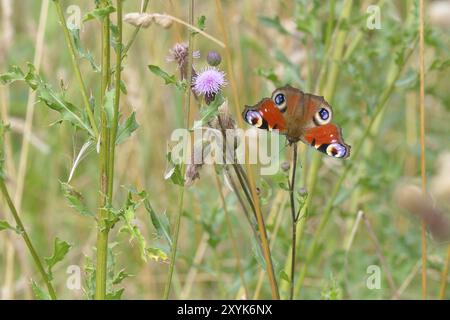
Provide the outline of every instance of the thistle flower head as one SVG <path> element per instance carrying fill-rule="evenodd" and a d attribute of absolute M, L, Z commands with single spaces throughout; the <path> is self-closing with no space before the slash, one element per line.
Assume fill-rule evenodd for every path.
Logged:
<path fill-rule="evenodd" d="M 177 43 L 172 47 L 174 48 L 169 49 L 169 54 L 166 59 L 170 62 L 176 62 L 180 68 L 181 67 L 183 66 L 187 63 L 188 53 L 188 45 L 185 43 Z M 193 54 L 193 58 L 197 60 L 200 56 L 200 52 L 198 51 L 194 51 Z"/>
<path fill-rule="evenodd" d="M 196 94 L 200 95 L 209 96 L 215 96 L 227 83 L 225 77 L 225 72 L 221 71 L 214 67 L 206 67 L 194 77 L 193 82 L 193 88 Z"/>

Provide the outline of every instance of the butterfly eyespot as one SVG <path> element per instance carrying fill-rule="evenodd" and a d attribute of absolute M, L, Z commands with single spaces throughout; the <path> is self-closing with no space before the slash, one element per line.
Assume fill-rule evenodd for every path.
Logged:
<path fill-rule="evenodd" d="M 272 99 L 276 105 L 278 109 L 282 112 L 284 112 L 286 109 L 286 98 L 284 94 L 279 92 L 275 92 Z"/>
<path fill-rule="evenodd" d="M 328 124 L 331 120 L 332 115 L 330 109 L 326 107 L 321 107 L 323 108 L 319 109 L 314 116 L 314 121 L 317 125 L 321 125 Z"/>
<path fill-rule="evenodd" d="M 347 148 L 343 145 L 339 143 L 331 143 L 333 144 L 328 145 L 326 149 L 326 151 L 327 155 L 338 158 L 344 158 L 347 154 Z"/>
<path fill-rule="evenodd" d="M 245 119 L 247 122 L 248 123 L 258 128 L 262 126 L 263 122 L 263 120 L 260 113 L 256 111 L 250 110 L 245 115 Z"/>

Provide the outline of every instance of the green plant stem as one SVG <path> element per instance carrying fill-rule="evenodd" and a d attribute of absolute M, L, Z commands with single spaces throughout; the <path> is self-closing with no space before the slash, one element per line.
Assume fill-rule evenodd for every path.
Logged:
<path fill-rule="evenodd" d="M 102 22 L 102 74 L 100 99 L 101 109 L 101 132 L 99 165 L 100 169 L 100 182 L 99 203 L 97 221 L 97 243 L 96 247 L 97 251 L 96 268 L 96 291 L 95 298 L 99 300 L 104 300 L 106 296 L 107 260 L 109 227 L 107 224 L 108 215 L 107 202 L 111 200 L 107 198 L 108 190 L 108 167 L 109 151 L 108 147 L 109 137 L 109 131 L 107 121 L 106 111 L 104 107 L 105 96 L 110 80 L 110 21 L 109 16 L 105 16 Z M 104 0 L 101 5 L 108 6 L 108 1 Z"/>
<path fill-rule="evenodd" d="M 319 225 L 315 232 L 312 242 L 308 250 L 306 259 L 300 273 L 298 282 L 295 289 L 295 295 L 299 292 L 301 288 L 309 265 L 314 255 L 320 237 L 331 215 L 335 200 L 341 188 L 343 182 L 350 170 L 357 161 L 355 161 L 363 147 L 378 117 L 384 109 L 387 101 L 395 87 L 395 83 L 398 79 L 404 66 L 414 49 L 414 45 L 405 55 L 404 61 L 401 66 L 397 65 L 394 61 L 392 62 L 388 72 L 387 81 L 388 85 L 382 93 L 375 108 L 375 111 L 368 125 L 366 126 L 362 136 L 358 142 L 352 153 L 352 161 L 347 163 L 346 167 L 339 177 L 328 200 Z"/>
<path fill-rule="evenodd" d="M 29 251 L 32 256 L 33 260 L 47 287 L 50 296 L 52 300 L 57 300 L 56 294 L 50 279 L 42 264 L 42 263 L 36 251 L 26 230 L 15 207 L 11 198 L 8 191 L 3 178 L 0 178 L 0 188 L 3 195 L 13 216 L 16 223 L 19 231 Z"/>
<path fill-rule="evenodd" d="M 297 213 L 295 209 L 295 196 L 294 198 L 295 184 L 296 171 L 297 161 L 297 156 L 298 148 L 297 143 L 293 143 L 293 149 L 292 174 L 289 184 L 290 201 L 292 222 L 292 236 L 291 253 L 290 288 L 290 300 L 293 300 L 294 294 L 295 275 L 296 247 L 296 238 L 297 240 L 296 234 L 298 217 Z"/>
<path fill-rule="evenodd" d="M 63 11 L 59 0 L 53 0 L 55 4 L 60 23 L 62 27 L 66 43 L 69 50 L 70 55 L 73 68 L 78 82 L 81 90 L 81 94 L 84 106 L 92 128 L 93 132 L 95 135 L 94 139 L 98 137 L 98 131 L 94 116 L 90 106 L 89 100 L 86 88 L 80 69 L 77 58 L 77 55 L 71 37 L 70 33 L 67 26 Z"/>
<path fill-rule="evenodd" d="M 184 195 L 185 191 L 185 187 L 183 185 L 180 189 L 178 211 L 175 224 L 174 237 L 172 246 L 171 251 L 171 258 L 164 293 L 164 300 L 169 298 L 173 274 L 176 257 L 179 234 L 179 232 L 183 210 Z M 189 128 L 190 110 L 191 87 L 192 73 L 192 64 L 193 56 L 192 58 L 193 48 L 193 33 L 189 30 L 188 51 L 188 57 L 187 68 L 188 72 L 186 81 L 188 82 L 187 86 L 185 102 L 186 106 L 185 108 L 186 112 L 186 121 L 185 128 Z M 194 17 L 194 0 L 190 0 L 189 5 L 189 23 L 192 24 Z M 184 177 L 185 169 L 185 162 L 184 160 L 181 169 L 182 177 Z"/>
<path fill-rule="evenodd" d="M 112 202 L 113 194 L 114 171 L 115 163 L 115 153 L 116 141 L 118 126 L 121 89 L 122 56 L 122 33 L 123 29 L 122 18 L 122 14 L 123 0 L 117 0 L 117 36 L 116 41 L 117 45 L 116 52 L 115 80 L 115 85 L 114 89 L 115 91 L 114 106 L 113 117 L 111 127 L 109 149 L 109 153 L 108 176 L 109 176 L 108 183 L 108 199 Z"/>

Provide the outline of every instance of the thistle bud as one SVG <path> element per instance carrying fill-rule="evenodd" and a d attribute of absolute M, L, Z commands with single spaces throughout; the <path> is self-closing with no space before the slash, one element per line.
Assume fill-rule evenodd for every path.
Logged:
<path fill-rule="evenodd" d="M 285 162 L 281 163 L 281 169 L 286 172 L 289 171 L 290 167 L 290 164 L 288 162 Z"/>
<path fill-rule="evenodd" d="M 213 50 L 209 51 L 206 58 L 207 62 L 210 66 L 218 66 L 221 62 L 221 55 L 217 52 Z"/>

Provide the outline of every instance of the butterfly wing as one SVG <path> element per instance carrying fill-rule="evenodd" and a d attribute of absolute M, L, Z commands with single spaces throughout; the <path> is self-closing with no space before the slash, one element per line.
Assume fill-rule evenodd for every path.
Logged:
<path fill-rule="evenodd" d="M 345 143 L 342 137 L 341 129 L 334 124 L 328 122 L 328 124 L 316 126 L 306 130 L 304 135 L 302 136 L 301 140 L 306 143 L 310 145 L 319 151 L 336 158 L 345 158 L 349 157 L 351 147 Z"/>

